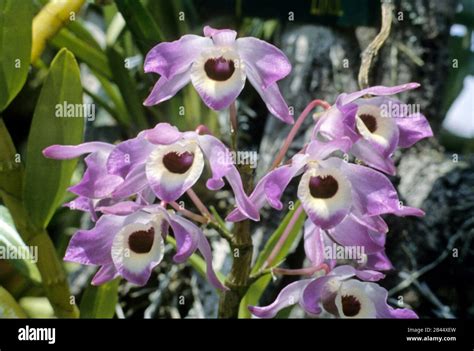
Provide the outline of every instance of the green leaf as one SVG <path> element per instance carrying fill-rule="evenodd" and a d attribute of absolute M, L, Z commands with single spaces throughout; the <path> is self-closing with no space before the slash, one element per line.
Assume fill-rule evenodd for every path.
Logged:
<path fill-rule="evenodd" d="M 32 1 L 4 0 L 0 0 L 0 112 L 4 110 L 22 88 L 26 80 L 30 63 L 31 48 L 33 8 Z"/>
<path fill-rule="evenodd" d="M 73 113 L 74 117 L 56 117 L 56 113 L 65 103 L 69 106 L 82 106 L 82 89 L 78 65 L 73 55 L 66 49 L 62 49 L 53 60 L 48 74 L 43 85 L 35 110 L 28 140 L 24 190 L 24 196 L 25 206 L 33 224 L 41 229 L 46 227 L 62 199 L 69 184 L 78 160 L 67 160 L 61 161 L 44 158 L 42 152 L 45 148 L 54 144 L 78 144 L 82 142 L 84 126 L 84 118 L 80 117 Z"/>
<path fill-rule="evenodd" d="M 295 205 L 293 210 L 290 210 L 274 233 L 270 237 L 257 259 L 253 268 L 251 274 L 256 274 L 262 267 L 264 263 L 269 256 L 292 218 L 294 213 L 301 205 L 299 201 Z M 242 318 L 250 318 L 251 316 L 246 306 L 258 304 L 260 298 L 271 280 L 271 275 L 268 274 L 263 276 L 250 286 L 250 287 L 240 304 L 239 317 Z M 298 241 L 302 227 L 303 227 L 305 218 L 304 210 L 299 216 L 287 239 L 278 254 L 275 258 L 274 262 L 280 262 L 286 258 L 294 243 Z"/>
<path fill-rule="evenodd" d="M 108 63 L 107 58 L 103 52 L 92 44 L 75 35 L 69 30 L 67 28 L 63 28 L 50 42 L 54 46 L 58 48 L 66 48 L 72 52 L 76 57 L 86 63 L 94 72 L 102 75 L 108 79 L 111 79 L 112 75 Z M 77 30 L 77 27 L 72 27 L 76 30 Z"/>
<path fill-rule="evenodd" d="M 194 253 L 194 254 L 191 255 L 187 261 L 196 271 L 199 274 L 204 278 L 207 279 L 206 270 L 206 264 L 203 258 L 202 258 L 198 255 Z M 166 241 L 176 248 L 176 243 L 175 239 L 169 236 L 168 235 Z M 216 272 L 215 271 L 216 275 L 219 279 L 219 280 L 224 281 L 225 277 L 221 272 L 217 271 Z"/>
<path fill-rule="evenodd" d="M 130 129 L 132 124 L 132 120 L 128 112 L 124 101 L 117 86 L 112 82 L 104 78 L 99 75 L 95 76 L 97 77 L 105 93 L 110 100 L 113 104 L 118 115 L 112 116 L 117 120 L 119 124 L 123 125 L 126 129 Z"/>
<path fill-rule="evenodd" d="M 10 294 L 7 290 L 0 286 L 0 318 L 28 318 L 25 312 Z"/>
<path fill-rule="evenodd" d="M 115 308 L 118 301 L 118 289 L 120 281 L 120 277 L 99 286 L 90 285 L 86 289 L 81 300 L 80 309 L 80 318 L 113 318 L 115 314 Z"/>
<path fill-rule="evenodd" d="M 127 26 L 131 32 L 138 47 L 144 55 L 154 46 L 160 41 L 165 40 L 158 26 L 148 11 L 139 0 L 116 0 L 115 4 L 125 20 Z"/>
<path fill-rule="evenodd" d="M 34 248 L 28 248 L 21 238 L 16 229 L 11 216 L 7 208 L 0 205 L 0 249 L 1 257 L 6 259 L 11 258 L 9 261 L 20 273 L 35 283 L 41 283 L 41 278 L 38 269 L 34 261 L 37 260 L 37 250 L 35 254 Z"/>
<path fill-rule="evenodd" d="M 67 29 L 73 33 L 77 38 L 82 40 L 93 47 L 95 49 L 102 51 L 100 44 L 98 43 L 90 31 L 86 27 L 84 23 L 81 19 L 79 19 L 74 21 L 70 21 L 67 26 Z"/>

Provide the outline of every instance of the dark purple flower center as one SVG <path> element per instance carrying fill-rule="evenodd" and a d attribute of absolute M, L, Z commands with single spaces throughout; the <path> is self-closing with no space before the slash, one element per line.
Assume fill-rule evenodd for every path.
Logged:
<path fill-rule="evenodd" d="M 208 59 L 204 65 L 204 69 L 208 77 L 213 80 L 218 81 L 225 81 L 229 79 L 233 74 L 235 70 L 234 62 L 231 60 L 227 60 L 222 57 L 216 58 Z"/>
<path fill-rule="evenodd" d="M 329 175 L 321 178 L 320 176 L 311 177 L 309 183 L 309 187 L 311 195 L 315 198 L 327 199 L 333 197 L 337 193 L 338 189 L 338 183 L 336 179 Z"/>
<path fill-rule="evenodd" d="M 358 299 L 355 297 L 351 295 L 343 295 L 341 301 L 342 299 L 342 309 L 345 316 L 352 317 L 356 316 L 360 311 L 361 309 L 361 305 Z"/>
<path fill-rule="evenodd" d="M 163 158 L 163 163 L 168 170 L 173 173 L 182 174 L 189 170 L 192 165 L 194 158 L 194 154 L 189 152 L 178 153 L 176 152 L 171 152 L 166 154 Z"/>
<path fill-rule="evenodd" d="M 154 239 L 154 228 L 152 227 L 146 231 L 144 230 L 135 232 L 130 235 L 128 239 L 129 248 L 134 252 L 139 254 L 148 253 L 151 249 L 153 245 Z"/>
<path fill-rule="evenodd" d="M 375 117 L 369 114 L 360 114 L 359 117 L 367 128 L 371 133 L 375 132 L 377 128 L 377 122 Z"/>

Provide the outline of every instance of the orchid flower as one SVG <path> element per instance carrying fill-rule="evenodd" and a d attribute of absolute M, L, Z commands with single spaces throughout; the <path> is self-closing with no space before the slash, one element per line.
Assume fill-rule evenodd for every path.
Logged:
<path fill-rule="evenodd" d="M 358 257 L 344 257 L 345 262 L 350 258 L 358 269 L 365 270 L 387 271 L 393 269 L 393 266 L 385 253 L 385 242 L 386 237 L 385 233 L 377 233 L 376 231 L 364 228 L 360 230 L 344 227 L 343 229 L 346 234 L 343 238 L 342 243 L 337 242 L 330 233 L 335 233 L 329 231 L 323 230 L 315 225 L 309 218 L 304 222 L 304 248 L 306 256 L 310 262 L 312 267 L 320 267 L 323 263 L 332 269 L 337 265 L 337 257 L 333 257 L 332 255 L 338 255 L 336 250 L 342 249 L 346 246 L 353 250 L 352 254 Z M 328 250 L 332 254 L 327 258 Z M 336 233 L 342 231 L 339 227 Z M 355 250 L 356 249 L 365 250 L 361 252 Z"/>
<path fill-rule="evenodd" d="M 313 132 L 313 139 L 320 135 L 330 140 L 349 137 L 353 143 L 350 153 L 370 166 L 391 175 L 395 175 L 395 167 L 391 156 L 397 147 L 404 148 L 410 147 L 421 139 L 434 136 L 425 116 L 408 105 L 388 96 L 418 87 L 419 83 L 409 83 L 392 87 L 376 86 L 352 93 L 339 95 L 334 106 L 322 114 L 318 119 Z M 364 98 L 365 95 L 375 95 L 375 97 Z"/>
<path fill-rule="evenodd" d="M 164 256 L 166 237 L 170 229 L 176 240 L 177 252 L 174 257 L 175 262 L 180 263 L 189 258 L 196 250 L 200 251 L 205 260 L 207 268 L 207 276 L 211 284 L 219 289 L 226 289 L 217 278 L 212 266 L 212 256 L 210 246 L 202 231 L 191 222 L 177 215 L 167 211 L 159 205 L 139 206 L 135 203 L 129 201 L 107 207 L 101 209 L 107 214 L 102 215 L 96 223 L 94 228 L 87 230 L 80 230 L 75 233 L 70 242 L 64 260 L 89 265 L 97 265 L 101 266 L 91 283 L 99 285 L 120 276 L 137 285 L 144 285 L 149 279 L 153 268 L 161 262 Z"/>
<path fill-rule="evenodd" d="M 390 213 L 400 216 L 410 215 L 421 216 L 425 213 L 419 209 L 401 206 L 395 189 L 385 175 L 367 167 L 349 163 L 337 157 L 330 157 L 337 149 L 346 152 L 352 144 L 348 138 L 342 138 L 337 140 L 326 142 L 315 140 L 309 143 L 303 153 L 296 154 L 291 160 L 289 164 L 281 166 L 269 173 L 260 180 L 250 197 L 255 204 L 257 208 L 262 208 L 267 201 L 274 209 L 282 210 L 283 205 L 280 199 L 285 189 L 293 178 L 302 175 L 299 183 L 297 195 L 310 221 L 315 225 L 314 230 L 325 230 L 334 241 L 344 246 L 361 245 L 365 246 L 367 253 L 373 253 L 381 250 L 380 246 L 371 236 L 371 232 L 380 233 L 385 233 L 389 230 L 380 215 Z M 245 219 L 245 215 L 237 209 L 230 213 L 227 219 L 231 221 L 239 221 Z"/>
<path fill-rule="evenodd" d="M 310 315 L 319 315 L 323 310 L 337 317 L 344 318 L 418 318 L 414 312 L 408 309 L 395 309 L 387 304 L 388 292 L 373 281 L 381 280 L 385 276 L 378 272 L 367 270 L 357 270 L 351 266 L 345 265 L 336 267 L 329 274 L 315 278 L 297 281 L 286 286 L 279 294 L 273 303 L 264 307 L 249 306 L 249 309 L 253 315 L 262 318 L 272 318 L 281 310 L 297 303 Z"/>
<path fill-rule="evenodd" d="M 112 198 L 125 198 L 140 192 L 149 187 L 159 199 L 168 202 L 175 201 L 196 183 L 202 174 L 206 158 L 209 162 L 213 176 L 205 183 L 210 190 L 217 190 L 224 186 L 224 177 L 234 191 L 237 207 L 255 221 L 259 219 L 259 213 L 243 190 L 242 180 L 233 162 L 230 152 L 224 144 L 216 138 L 210 135 L 200 135 L 195 132 L 180 132 L 177 128 L 166 123 L 159 123 L 155 128 L 144 131 L 137 137 L 117 145 L 110 155 L 107 161 L 107 168 L 109 173 L 123 177 L 124 182 L 117 187 L 112 194 Z"/>
<path fill-rule="evenodd" d="M 73 146 L 71 145 L 52 145 L 43 150 L 43 155 L 48 158 L 62 160 L 73 159 L 85 154 L 89 154 L 85 159 L 86 168 L 82 180 L 77 184 L 67 189 L 79 197 L 64 205 L 70 208 L 90 212 L 94 220 L 96 220 L 95 206 L 101 199 L 105 199 L 110 196 L 117 186 L 123 182 L 123 179 L 119 176 L 107 173 L 106 163 L 109 156 L 115 146 L 112 144 L 100 142 L 87 142 L 82 144 Z"/>
<path fill-rule="evenodd" d="M 252 37 L 248 37 L 236 39 L 237 33 L 229 29 L 220 30 L 205 26 L 204 31 L 204 37 L 196 35 L 184 35 L 178 41 L 160 43 L 150 50 L 146 57 L 144 64 L 144 69 L 147 73 L 151 72 L 161 74 L 160 78 L 144 103 L 146 106 L 154 105 L 171 98 L 186 85 L 191 82 L 206 105 L 215 110 L 221 110 L 230 106 L 237 98 L 244 87 L 247 78 L 261 96 L 270 112 L 285 123 L 294 123 L 288 107 L 279 90 L 277 82 L 287 76 L 291 70 L 291 65 L 283 52 L 274 46 L 264 41 Z"/>
<path fill-rule="evenodd" d="M 211 135 L 200 135 L 195 132 L 180 132 L 177 128 L 166 123 L 160 123 L 152 129 L 141 132 L 137 137 L 115 145 L 103 143 L 86 143 L 76 146 L 53 145 L 45 149 L 43 153 L 46 157 L 58 159 L 70 159 L 86 153 L 92 153 L 85 158 L 88 168 L 81 182 L 69 189 L 82 197 L 74 202 L 73 207 L 85 210 L 92 199 L 104 199 L 98 205 L 96 200 L 93 206 L 115 203 L 133 195 L 138 195 L 137 200 L 144 204 L 152 203 L 154 196 L 168 202 L 175 201 L 194 185 L 201 176 L 207 158 L 212 171 L 212 176 L 206 183 L 209 189 L 218 191 L 224 184 L 223 177 L 227 180 L 235 195 L 237 207 L 250 218 L 259 221 L 259 213 L 251 202 L 243 189 L 242 181 L 238 172 L 233 163 L 231 153 L 223 143 Z"/>

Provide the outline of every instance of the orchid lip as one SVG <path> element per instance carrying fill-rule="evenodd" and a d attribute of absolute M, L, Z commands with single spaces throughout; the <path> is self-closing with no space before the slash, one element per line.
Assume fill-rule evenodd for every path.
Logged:
<path fill-rule="evenodd" d="M 207 60 L 204 65 L 204 69 L 208 78 L 217 81 L 226 81 L 231 78 L 234 73 L 235 69 L 235 65 L 233 60 L 229 60 L 222 57 L 216 58 L 212 58 Z"/>
<path fill-rule="evenodd" d="M 362 114 L 357 117 L 359 117 L 370 132 L 373 133 L 377 130 L 377 121 L 375 117 L 373 115 L 369 114 Z"/>
<path fill-rule="evenodd" d="M 336 179 L 329 175 L 327 176 L 314 176 L 310 178 L 309 184 L 309 188 L 311 195 L 315 198 L 328 199 L 334 196 L 337 192 L 339 187 Z"/>
<path fill-rule="evenodd" d="M 180 153 L 172 151 L 163 156 L 163 164 L 170 172 L 179 174 L 183 174 L 187 172 L 193 164 L 194 158 L 194 154 L 190 152 L 186 152 Z"/>
<path fill-rule="evenodd" d="M 129 249 L 138 254 L 144 254 L 149 252 L 152 248 L 154 241 L 154 237 L 155 231 L 153 227 L 148 230 L 140 230 L 133 233 L 129 236 L 128 241 Z"/>
<path fill-rule="evenodd" d="M 360 302 L 355 296 L 351 295 L 345 295 L 341 297 L 342 309 L 345 316 L 349 317 L 353 317 L 357 315 L 360 312 L 361 308 L 361 304 Z"/>

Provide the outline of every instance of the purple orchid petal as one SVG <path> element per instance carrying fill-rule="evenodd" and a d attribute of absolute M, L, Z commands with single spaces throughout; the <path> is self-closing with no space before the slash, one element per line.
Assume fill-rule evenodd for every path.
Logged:
<path fill-rule="evenodd" d="M 100 267 L 100 268 L 93 278 L 91 283 L 96 286 L 101 285 L 109 281 L 114 279 L 119 275 L 113 264 L 108 264 Z"/>
<path fill-rule="evenodd" d="M 113 234 L 119 231 L 125 221 L 125 217 L 120 217 L 108 215 L 100 217 L 95 226 L 95 227 L 89 230 L 80 230 L 75 233 L 71 239 L 64 258 L 65 261 L 75 262 L 87 265 L 105 265 L 112 264 L 111 252 L 112 244 L 114 238 Z"/>
<path fill-rule="evenodd" d="M 195 59 L 203 48 L 208 47 L 212 45 L 212 41 L 208 38 L 195 35 L 184 35 L 178 40 L 171 42 L 164 42 L 157 45 L 150 50 L 145 59 L 144 66 L 144 71 L 147 73 L 151 72 L 158 73 L 168 80 L 175 76 L 187 71 Z"/>
<path fill-rule="evenodd" d="M 260 88 L 264 90 L 285 77 L 291 72 L 291 64 L 285 54 L 278 48 L 260 39 L 249 37 L 236 39 L 238 51 L 246 67 L 250 67 L 253 73 L 259 76 L 261 84 Z"/>
<path fill-rule="evenodd" d="M 168 123 L 159 123 L 152 129 L 144 131 L 144 136 L 150 143 L 154 144 L 163 145 L 167 145 L 172 144 L 179 140 L 182 136 L 182 133 L 174 126 Z"/>
<path fill-rule="evenodd" d="M 229 45 L 233 44 L 237 35 L 237 32 L 233 30 L 229 29 L 216 29 L 210 26 L 206 26 L 203 28 L 203 32 L 206 37 L 212 38 L 215 44 L 218 45 Z"/>
<path fill-rule="evenodd" d="M 127 175 L 125 179 L 113 192 L 111 196 L 116 199 L 121 199 L 138 193 L 142 191 L 147 187 L 148 183 L 145 170 L 146 166 L 145 164 L 136 167 L 130 171 Z"/>
<path fill-rule="evenodd" d="M 387 256 L 384 250 L 373 254 L 367 255 L 367 261 L 364 266 L 364 268 L 372 270 L 381 271 L 386 271 L 391 270 L 394 268 L 391 262 Z"/>
<path fill-rule="evenodd" d="M 394 309 L 387 304 L 388 293 L 385 289 L 374 283 L 365 283 L 365 289 L 366 293 L 373 303 L 374 303 L 376 311 L 376 318 L 418 318 L 414 312 L 407 309 Z"/>
<path fill-rule="evenodd" d="M 78 195 L 90 198 L 101 198 L 110 195 L 124 180 L 119 176 L 108 174 L 105 166 L 107 157 L 107 154 L 100 152 L 95 152 L 86 157 L 85 160 L 87 167 L 82 179 L 79 183 L 69 188 L 68 190 Z"/>
<path fill-rule="evenodd" d="M 255 72 L 248 68 L 247 72 L 247 76 L 249 80 L 264 101 L 269 112 L 285 123 L 289 124 L 293 124 L 294 120 L 291 114 L 290 114 L 288 106 L 283 97 L 276 83 L 273 84 L 264 89 L 262 87 L 262 81 L 260 77 Z"/>
<path fill-rule="evenodd" d="M 148 96 L 145 100 L 143 104 L 146 106 L 152 106 L 158 104 L 171 98 L 176 95 L 178 91 L 188 84 L 191 80 L 190 69 L 175 75 L 168 79 L 163 76 L 159 78 L 157 82 Z"/>
<path fill-rule="evenodd" d="M 294 155 L 291 165 L 279 167 L 287 167 L 282 171 L 278 171 L 285 175 L 285 179 L 283 180 L 276 177 L 274 171 L 268 173 L 258 182 L 249 198 L 251 202 L 258 211 L 269 201 L 278 208 L 281 203 L 280 198 L 287 185 L 285 182 L 291 182 L 292 174 L 299 171 L 297 169 L 303 167 L 307 157 L 303 155 Z M 243 214 L 237 207 L 226 217 L 226 221 L 237 222 L 244 220 L 248 217 Z M 267 185 L 268 180 L 273 184 Z M 269 198 L 266 193 L 267 189 L 269 193 Z"/>
<path fill-rule="evenodd" d="M 75 145 L 52 145 L 48 147 L 43 150 L 43 155 L 48 158 L 64 160 L 62 159 L 70 159 L 78 157 L 84 154 L 98 152 L 109 153 L 114 149 L 114 145 L 106 143 L 100 142 L 88 142 L 83 144 Z"/>
<path fill-rule="evenodd" d="M 356 276 L 360 279 L 365 281 L 369 281 L 373 282 L 374 281 L 378 281 L 386 277 L 385 276 L 383 273 L 373 270 L 356 270 Z"/>
<path fill-rule="evenodd" d="M 258 182 L 249 198 L 250 201 L 258 211 L 265 205 L 266 201 L 266 197 L 264 189 L 266 182 L 271 173 L 268 173 Z M 238 222 L 244 220 L 248 218 L 238 209 L 240 208 L 236 208 L 226 217 L 226 221 L 234 222 Z"/>
<path fill-rule="evenodd" d="M 375 232 L 384 234 L 388 232 L 388 226 L 381 216 L 370 216 L 364 215 L 360 213 L 358 208 L 359 207 L 355 206 L 352 211 L 353 219 L 357 221 L 360 224 Z"/>
<path fill-rule="evenodd" d="M 387 158 L 380 154 L 375 151 L 370 143 L 363 139 L 361 139 L 356 143 L 354 144 L 350 151 L 355 157 L 363 161 L 368 165 L 374 168 L 384 172 L 390 175 L 396 175 L 396 169 L 393 161 L 391 158 Z"/>
<path fill-rule="evenodd" d="M 322 160 L 328 157 L 333 153 L 337 151 L 341 151 L 345 153 L 348 152 L 352 145 L 351 140 L 347 137 L 341 137 L 341 138 L 325 142 L 317 140 L 313 140 L 307 145 L 306 153 L 310 156 L 312 160 Z"/>
<path fill-rule="evenodd" d="M 63 205 L 65 207 L 67 207 L 72 210 L 77 210 L 85 212 L 89 212 L 94 209 L 93 208 L 93 204 L 91 199 L 87 197 L 80 196 L 75 199 Z"/>
<path fill-rule="evenodd" d="M 312 280 L 304 289 L 302 295 L 302 306 L 305 311 L 313 315 L 319 315 L 322 311 L 321 304 L 322 300 L 322 296 L 325 294 L 326 284 L 332 280 L 337 279 L 333 276 L 327 275 Z"/>
<path fill-rule="evenodd" d="M 377 96 L 392 95 L 408 90 L 414 89 L 419 87 L 421 85 L 418 83 L 408 83 L 392 87 L 378 86 L 374 86 L 364 89 L 360 91 L 349 94 L 342 94 L 340 97 L 340 103 L 343 105 L 347 104 L 366 95 L 373 95 Z"/>
<path fill-rule="evenodd" d="M 353 186 L 354 194 L 354 200 L 362 213 L 366 213 L 369 216 L 375 216 L 387 213 L 392 213 L 398 216 L 405 216 L 409 215 L 418 216 L 423 216 L 424 212 L 419 209 L 400 205 L 400 201 L 395 189 L 392 184 L 385 175 L 370 168 L 348 163 L 342 162 L 341 167 Z"/>
<path fill-rule="evenodd" d="M 195 225 L 187 223 L 186 222 L 183 226 L 180 222 L 180 218 L 176 219 L 177 216 L 171 216 L 170 224 L 176 241 L 177 252 L 172 259 L 177 263 L 181 263 L 188 259 L 196 250 L 198 246 L 199 238 L 197 232 L 200 229 L 196 228 L 190 228 Z"/>
<path fill-rule="evenodd" d="M 355 130 L 355 115 L 357 111 L 357 105 L 355 104 L 339 105 L 339 100 L 337 100 L 336 105 L 325 111 L 318 119 L 312 133 L 312 139 L 316 139 L 319 134 L 328 139 L 333 140 L 337 140 L 345 137 L 350 139 L 354 144 L 360 137 Z"/>
<path fill-rule="evenodd" d="M 192 237 L 192 239 L 181 238 L 180 240 L 183 246 L 178 252 L 180 255 L 178 259 L 184 258 L 186 254 L 190 254 L 191 248 L 195 247 L 197 240 L 197 248 L 202 255 L 206 263 L 206 274 L 209 281 L 215 288 L 222 290 L 228 290 L 228 288 L 223 285 L 218 278 L 214 270 L 212 262 L 212 254 L 210 244 L 202 231 L 192 223 L 178 216 L 173 215 L 171 221 L 173 228 L 181 226 L 183 229 L 179 235 L 186 235 L 183 233 L 187 231 L 187 235 Z"/>
<path fill-rule="evenodd" d="M 329 273 L 329 275 L 338 277 L 338 279 L 343 280 L 347 279 L 356 275 L 356 271 L 357 271 L 353 266 L 347 265 L 343 265 L 335 268 Z"/>
<path fill-rule="evenodd" d="M 424 115 L 418 113 L 418 114 L 411 115 L 404 117 L 394 119 L 399 129 L 400 133 L 398 146 L 404 148 L 410 147 L 411 146 L 420 140 L 425 138 L 432 137 L 433 133 L 428 121 Z"/>
<path fill-rule="evenodd" d="M 147 187 L 144 188 L 144 189 L 140 191 L 137 195 L 136 201 L 135 202 L 140 205 L 145 206 L 152 204 L 155 201 L 156 197 L 151 188 Z"/>
<path fill-rule="evenodd" d="M 365 252 L 369 254 L 383 250 L 383 246 L 378 245 L 371 237 L 369 233 L 369 229 L 357 222 L 353 217 L 353 215 L 347 215 L 343 221 L 333 228 L 327 230 L 328 233 L 335 242 L 343 246 L 348 247 L 353 247 L 360 246 L 364 247 Z"/>
<path fill-rule="evenodd" d="M 323 235 L 323 233 L 319 227 L 315 226 L 311 220 L 306 220 L 304 226 L 304 249 L 307 257 L 311 262 L 312 266 L 318 266 L 325 262 L 325 258 L 324 249 L 325 245 Z"/>
<path fill-rule="evenodd" d="M 306 280 L 301 280 L 290 284 L 283 288 L 273 303 L 265 307 L 251 306 L 248 307 L 249 311 L 255 316 L 262 318 L 273 318 L 281 310 L 285 308 L 300 302 L 301 298 L 302 292 L 306 287 L 312 280 L 308 279 Z"/>
<path fill-rule="evenodd" d="M 215 45 L 222 46 L 229 46 L 233 44 L 234 44 L 237 34 L 237 32 L 233 30 L 227 29 L 216 29 L 209 26 L 205 26 L 203 30 L 204 35 L 207 37 L 212 38 L 213 41 Z"/>
<path fill-rule="evenodd" d="M 132 168 L 144 163 L 154 148 L 153 145 L 141 136 L 127 140 L 117 145 L 109 155 L 106 164 L 107 170 L 109 174 L 116 175 L 125 178 Z"/>
<path fill-rule="evenodd" d="M 101 206 L 96 208 L 96 210 L 101 212 L 105 214 L 109 214 L 121 216 L 128 215 L 139 210 L 142 206 L 132 201 L 124 201 L 108 206 Z"/>
<path fill-rule="evenodd" d="M 118 273 L 122 276 L 128 281 L 138 286 L 145 286 L 149 279 L 150 279 L 153 268 L 153 267 L 149 266 L 145 267 L 142 271 L 138 272 L 135 272 L 121 266 L 117 268 Z"/>
<path fill-rule="evenodd" d="M 219 190 L 224 184 L 223 177 L 230 171 L 233 166 L 233 161 L 231 153 L 225 145 L 218 139 L 210 135 L 198 135 L 198 142 L 204 154 L 209 162 L 212 173 L 212 178 L 209 179 L 206 184 L 210 190 Z"/>
<path fill-rule="evenodd" d="M 389 305 L 389 311 L 391 318 L 400 319 L 417 319 L 419 318 L 417 314 L 412 310 L 408 309 L 397 309 L 391 308 Z"/>
<path fill-rule="evenodd" d="M 305 165 L 308 159 L 307 155 L 301 154 L 297 154 L 292 159 L 290 164 L 279 167 L 269 173 L 264 184 L 265 193 L 267 200 L 272 207 L 280 211 L 283 207 L 280 199 L 291 180 L 298 175 Z"/>
<path fill-rule="evenodd" d="M 235 166 L 232 166 L 229 171 L 225 176 L 225 177 L 232 189 L 235 197 L 236 205 L 239 209 L 242 214 L 251 219 L 255 221 L 260 221 L 260 215 L 258 209 L 254 205 L 245 192 L 243 188 L 242 179 L 241 181 L 240 175 Z"/>

